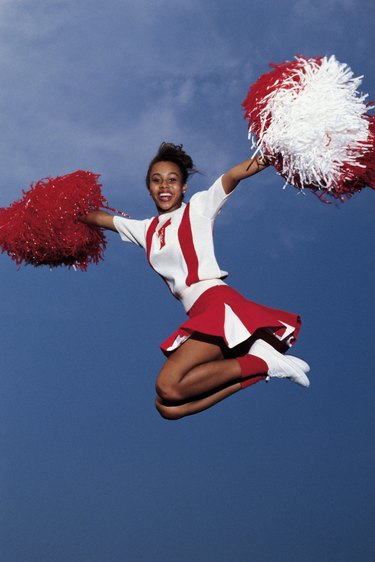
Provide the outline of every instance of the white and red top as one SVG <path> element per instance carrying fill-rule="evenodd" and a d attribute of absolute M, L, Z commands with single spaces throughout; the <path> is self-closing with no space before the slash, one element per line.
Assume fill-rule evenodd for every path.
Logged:
<path fill-rule="evenodd" d="M 182 203 L 181 207 L 177 210 L 144 220 L 135 220 L 117 216 L 114 217 L 114 224 L 123 241 L 131 242 L 144 248 L 151 266 L 164 280 L 175 297 L 181 301 L 187 312 L 201 294 L 209 288 L 219 285 L 226 285 L 222 280 L 229 274 L 220 269 L 215 256 L 213 238 L 213 227 L 215 219 L 229 195 L 225 193 L 220 176 L 208 190 L 195 193 L 188 204 Z"/>

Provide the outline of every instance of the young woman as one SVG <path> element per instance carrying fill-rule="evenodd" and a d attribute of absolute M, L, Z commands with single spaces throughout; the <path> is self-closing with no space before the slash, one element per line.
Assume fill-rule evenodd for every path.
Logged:
<path fill-rule="evenodd" d="M 119 232 L 123 241 L 132 242 L 144 248 L 151 267 L 162 276 L 174 296 L 182 302 L 189 319 L 160 346 L 167 359 L 157 378 L 156 389 L 156 408 L 165 419 L 178 419 L 204 410 L 242 389 L 262 380 L 274 377 L 287 378 L 305 387 L 310 386 L 306 374 L 309 370 L 308 364 L 300 359 L 282 354 L 296 341 L 301 322 L 297 315 L 263 306 L 247 300 L 222 281 L 228 274 L 220 269 L 215 258 L 213 240 L 213 223 L 221 208 L 240 181 L 253 175 L 267 167 L 267 163 L 260 157 L 243 162 L 222 175 L 208 190 L 195 193 L 188 204 L 183 202 L 189 176 L 196 171 L 191 157 L 178 144 L 162 143 L 155 158 L 150 163 L 146 178 L 147 189 L 155 204 L 158 214 L 153 218 L 139 221 L 111 215 L 103 211 L 92 211 L 87 218 L 88 224 Z"/>

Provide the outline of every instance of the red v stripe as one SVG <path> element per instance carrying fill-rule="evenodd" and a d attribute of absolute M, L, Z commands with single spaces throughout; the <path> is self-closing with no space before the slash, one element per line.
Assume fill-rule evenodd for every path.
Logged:
<path fill-rule="evenodd" d="M 159 222 L 159 218 L 157 215 L 152 221 L 147 231 L 146 236 L 146 252 L 148 261 L 151 267 L 154 271 L 156 271 L 153 266 L 150 258 L 152 242 L 157 226 Z M 171 290 L 166 280 L 162 275 L 158 273 L 170 290 Z"/>
<path fill-rule="evenodd" d="M 160 249 L 162 249 L 165 245 L 165 232 L 167 227 L 171 225 L 171 219 L 170 217 L 158 231 L 157 234 L 158 238 L 159 236 L 160 244 Z"/>

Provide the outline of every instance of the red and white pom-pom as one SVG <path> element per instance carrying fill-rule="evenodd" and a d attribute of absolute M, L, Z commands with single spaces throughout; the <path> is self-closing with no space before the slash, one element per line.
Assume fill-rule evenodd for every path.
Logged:
<path fill-rule="evenodd" d="M 355 77 L 348 66 L 337 61 L 335 57 L 306 58 L 298 55 L 293 62 L 287 61 L 273 66 L 274 70 L 263 75 L 252 85 L 244 102 L 245 118 L 249 120 L 249 135 L 253 137 L 253 145 L 269 157 L 271 163 L 288 183 L 300 188 L 307 188 L 342 199 L 344 195 L 349 197 L 367 185 L 375 189 L 375 117 L 368 114 L 369 106 L 364 102 L 368 95 L 357 92 L 363 77 Z"/>
<path fill-rule="evenodd" d="M 36 266 L 43 265 L 54 267 L 61 265 L 78 268 L 83 271 L 87 269 L 89 263 L 98 263 L 103 257 L 106 241 L 102 230 L 85 224 L 79 218 L 87 215 L 89 211 L 99 209 L 106 201 L 101 193 L 101 186 L 98 182 L 99 176 L 87 171 L 77 171 L 73 173 L 55 178 L 46 178 L 31 186 L 30 190 L 23 193 L 23 197 L 6 208 L 0 208 L 0 247 L 2 252 L 6 252 L 19 266 L 23 263 Z"/>

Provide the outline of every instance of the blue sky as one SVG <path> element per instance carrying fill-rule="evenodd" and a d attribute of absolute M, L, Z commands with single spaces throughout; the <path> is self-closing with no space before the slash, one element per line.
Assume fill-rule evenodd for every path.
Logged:
<path fill-rule="evenodd" d="M 342 206 L 321 204 L 313 195 L 303 197 L 270 169 L 240 186 L 220 215 L 215 228 L 217 255 L 231 285 L 258 302 L 302 314 L 303 326 L 296 353 L 311 363 L 311 386 L 308 392 L 285 381 L 260 384 L 199 415 L 173 423 L 161 419 L 153 408 L 154 380 L 163 360 L 158 346 L 185 317 L 182 309 L 147 265 L 143 252 L 110 234 L 104 262 L 85 273 L 70 270 L 19 268 L 6 256 L 1 256 L 0 276 L 2 291 L 0 406 L 0 562 L 317 562 L 374 562 L 373 405 L 372 331 L 374 272 L 374 192 L 367 189 Z M 334 55 L 364 77 L 362 89 L 375 99 L 375 81 L 372 61 L 374 4 L 367 0 L 268 1 L 262 2 L 207 0 L 104 1 L 0 0 L 1 127 L 0 150 L 2 166 L 0 206 L 10 205 L 32 181 L 84 168 L 102 175 L 104 193 L 112 205 L 142 219 L 154 212 L 143 184 L 147 165 L 162 140 L 185 144 L 202 173 L 191 180 L 190 193 L 209 186 L 225 169 L 247 157 L 250 147 L 240 106 L 250 84 L 267 69 L 269 61 L 280 62 L 300 53 L 307 56 Z"/>

